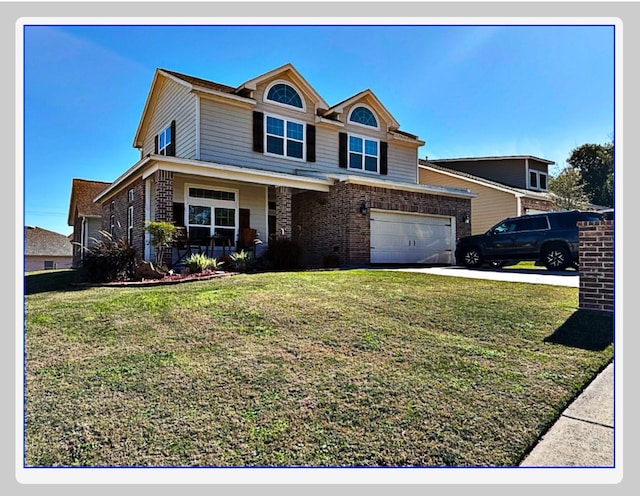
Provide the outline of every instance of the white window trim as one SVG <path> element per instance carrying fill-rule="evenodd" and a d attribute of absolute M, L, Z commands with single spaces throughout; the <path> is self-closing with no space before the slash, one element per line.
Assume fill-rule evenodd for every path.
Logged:
<path fill-rule="evenodd" d="M 307 123 L 305 122 L 275 114 L 264 113 L 263 122 L 263 141 L 264 155 L 274 157 L 301 162 L 306 162 L 306 155 L 307 141 L 306 137 L 307 129 L 306 130 Z M 285 137 L 276 136 L 284 140 L 284 154 L 281 155 L 267 151 L 268 147 L 267 146 L 267 118 L 270 117 L 284 121 Z M 295 123 L 303 126 L 302 139 L 302 158 L 288 156 L 286 153 L 286 142 L 287 138 L 286 133 L 286 123 L 289 122 Z M 298 141 L 297 139 L 292 141 Z"/>
<path fill-rule="evenodd" d="M 211 236 L 215 231 L 215 208 L 234 208 L 234 231 L 233 246 L 235 246 L 239 231 L 239 189 L 236 189 L 207 184 L 185 183 L 184 188 L 185 207 L 184 210 L 184 224 L 188 229 L 190 226 L 201 227 L 208 227 L 206 226 L 189 224 L 189 205 L 209 207 L 213 210 L 211 220 L 209 227 Z M 193 188 L 222 191 L 234 193 L 235 197 L 235 201 L 227 200 L 220 200 L 190 197 L 189 192 L 189 188 Z M 221 228 L 229 229 L 229 227 L 219 226 Z"/>
<path fill-rule="evenodd" d="M 365 136 L 353 133 L 348 133 L 347 140 L 347 170 L 358 171 L 369 174 L 374 175 L 380 175 L 380 140 L 376 138 L 370 137 Z M 350 143 L 350 138 L 352 137 L 358 138 L 363 140 L 363 150 L 362 155 L 363 159 L 362 164 L 362 168 L 358 169 L 350 167 L 350 156 L 351 152 Z M 377 143 L 377 166 L 376 171 L 370 171 L 365 169 L 365 160 L 364 160 L 366 156 L 373 156 L 371 155 L 367 155 L 365 151 L 365 140 L 374 141 Z M 371 128 L 367 126 L 366 127 Z"/>
<path fill-rule="evenodd" d="M 380 130 L 380 119 L 376 112 L 369 106 L 365 104 L 359 103 L 353 106 L 349 111 L 347 118 L 347 124 L 353 125 L 361 127 L 365 129 L 375 129 Z M 375 127 L 367 125 L 357 122 L 351 121 L 351 116 L 354 111 L 359 107 L 363 107 L 371 111 L 373 115 L 376 120 L 377 125 Z"/>
<path fill-rule="evenodd" d="M 166 151 L 170 144 L 174 141 L 175 137 L 171 136 L 171 141 L 165 144 L 164 148 L 160 146 L 160 136 L 164 134 L 165 134 L 168 130 L 171 135 L 171 124 L 170 122 L 169 125 L 163 127 L 161 131 L 158 134 L 158 154 L 160 155 L 167 156 Z"/>
<path fill-rule="evenodd" d="M 133 242 L 133 235 L 134 213 L 134 209 L 133 205 L 128 207 L 127 220 L 127 242 L 131 245 Z"/>
<path fill-rule="evenodd" d="M 527 176 L 527 185 L 528 189 L 532 190 L 541 191 L 548 191 L 548 174 L 544 172 L 533 169 L 529 169 Z M 540 177 L 545 177 L 545 181 L 547 185 L 547 188 L 542 188 L 540 185 Z M 537 183 L 535 186 L 531 184 L 531 174 L 535 174 L 536 179 Z"/>
<path fill-rule="evenodd" d="M 280 107 L 301 112 L 306 112 L 306 102 L 302 92 L 293 84 L 289 81 L 280 79 L 271 82 L 265 89 L 263 96 L 263 102 L 273 105 L 280 106 Z M 268 95 L 271 88 L 278 84 L 284 84 L 291 87 L 296 91 L 300 98 L 302 103 L 302 108 L 286 104 L 272 100 L 268 99 Z"/>

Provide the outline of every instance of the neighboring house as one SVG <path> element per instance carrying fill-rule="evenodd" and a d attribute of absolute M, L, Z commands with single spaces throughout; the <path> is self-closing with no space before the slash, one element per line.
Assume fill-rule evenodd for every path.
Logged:
<path fill-rule="evenodd" d="M 77 268 L 81 266 L 86 249 L 92 245 L 94 239 L 99 239 L 99 232 L 102 228 L 102 208 L 100 204 L 94 202 L 94 199 L 111 183 L 100 181 L 95 181 L 73 178 L 72 185 L 70 204 L 68 216 L 68 225 L 73 227 L 73 266 Z"/>
<path fill-rule="evenodd" d="M 72 248 L 70 236 L 65 235 L 37 227 L 24 226 L 25 246 L 25 272 L 44 270 L 70 268 L 72 267 Z"/>
<path fill-rule="evenodd" d="M 467 189 L 418 184 L 418 148 L 425 143 L 415 135 L 399 130 L 399 123 L 369 89 L 330 106 L 290 63 L 233 87 L 163 69 L 156 70 L 132 145 L 140 150 L 140 159 L 93 199 L 102 206 L 102 227 L 129 241 L 146 260 L 153 260 L 153 248 L 144 227 L 146 220 L 167 221 L 186 228 L 190 238 L 210 244 L 216 257 L 225 249 L 236 250 L 240 232 L 255 232 L 263 249 L 275 238 L 292 239 L 302 245 L 306 267 L 322 267 L 326 256 L 337 257 L 341 266 L 366 265 L 372 263 L 452 263 L 456 237 L 469 234 L 469 225 L 462 220 L 470 214 L 472 193 Z M 167 263 L 177 261 L 175 252 Z"/>
<path fill-rule="evenodd" d="M 441 159 L 419 159 L 419 182 L 424 184 L 468 188 L 478 195 L 471 200 L 471 234 L 481 234 L 497 223 L 505 218 L 554 210 L 554 204 L 548 190 L 548 166 L 555 162 L 531 156 L 504 156 L 500 157 L 488 157 Z"/>

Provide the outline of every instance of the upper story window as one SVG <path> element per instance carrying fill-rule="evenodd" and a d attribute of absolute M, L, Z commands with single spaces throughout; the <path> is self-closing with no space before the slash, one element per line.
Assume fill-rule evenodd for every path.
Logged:
<path fill-rule="evenodd" d="M 351 112 L 349 117 L 349 121 L 355 123 L 376 128 L 378 127 L 378 124 L 376 118 L 371 110 L 363 106 L 359 106 L 354 108 Z"/>
<path fill-rule="evenodd" d="M 161 132 L 158 136 L 158 154 L 163 155 L 170 155 L 171 144 L 173 143 L 173 139 L 171 126 L 169 126 Z"/>
<path fill-rule="evenodd" d="M 283 118 L 267 115 L 265 115 L 265 145 L 266 153 L 303 160 L 304 157 L 305 141 L 305 125 L 302 123 Z"/>
<path fill-rule="evenodd" d="M 547 178 L 547 174 L 545 172 L 534 170 L 529 170 L 529 187 L 530 189 L 546 191 L 548 190 Z"/>
<path fill-rule="evenodd" d="M 133 202 L 134 200 L 134 189 L 129 189 L 128 194 L 128 200 L 129 202 Z"/>
<path fill-rule="evenodd" d="M 352 169 L 357 169 L 372 172 L 378 172 L 379 158 L 379 144 L 377 140 L 362 137 L 353 135 L 349 135 L 348 148 L 348 167 Z"/>
<path fill-rule="evenodd" d="M 299 93 L 291 86 L 283 82 L 277 82 L 267 89 L 265 100 L 302 110 L 304 110 L 304 103 Z"/>

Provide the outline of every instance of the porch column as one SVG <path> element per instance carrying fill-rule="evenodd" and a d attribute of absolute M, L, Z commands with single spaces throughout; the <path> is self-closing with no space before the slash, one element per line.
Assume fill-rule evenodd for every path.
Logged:
<path fill-rule="evenodd" d="M 154 209 L 155 213 L 154 218 L 155 221 L 173 222 L 173 171 L 159 170 L 154 173 L 155 193 L 155 202 Z"/>
<path fill-rule="evenodd" d="M 292 192 L 290 187 L 276 186 L 276 238 L 292 239 L 292 210 L 291 206 L 292 200 Z"/>
<path fill-rule="evenodd" d="M 173 171 L 159 170 L 154 173 L 155 194 L 154 197 L 154 220 L 161 222 L 173 222 Z M 171 247 L 164 251 L 163 260 L 166 265 L 170 266 L 172 262 L 173 251 Z"/>

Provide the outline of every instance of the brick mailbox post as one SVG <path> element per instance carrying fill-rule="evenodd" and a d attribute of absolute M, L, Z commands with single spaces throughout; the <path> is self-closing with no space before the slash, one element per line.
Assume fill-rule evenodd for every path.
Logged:
<path fill-rule="evenodd" d="M 612 220 L 592 222 L 579 222 L 579 251 L 580 255 L 579 268 L 580 275 L 579 298 L 579 309 L 613 312 L 615 307 L 614 296 L 615 279 L 614 275 L 614 224 Z"/>

